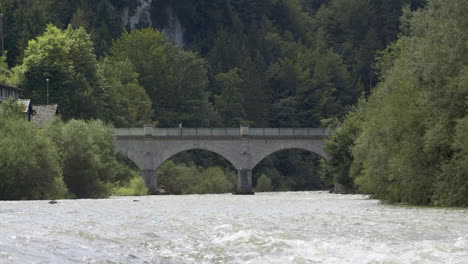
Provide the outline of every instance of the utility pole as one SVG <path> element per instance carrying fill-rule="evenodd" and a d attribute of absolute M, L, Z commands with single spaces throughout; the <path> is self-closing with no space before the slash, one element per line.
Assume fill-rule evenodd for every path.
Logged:
<path fill-rule="evenodd" d="M 46 81 L 47 83 L 47 100 L 46 101 L 48 105 L 49 103 L 49 80 L 47 77 Z"/>

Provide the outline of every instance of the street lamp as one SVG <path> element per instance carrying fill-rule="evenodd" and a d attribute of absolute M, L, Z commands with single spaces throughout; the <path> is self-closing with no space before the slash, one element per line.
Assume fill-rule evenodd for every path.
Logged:
<path fill-rule="evenodd" d="M 49 103 L 49 79 L 48 78 L 46 79 L 47 85 L 47 101 L 46 99 L 48 105 Z"/>
<path fill-rule="evenodd" d="M 1 37 L 1 48 L 2 54 L 3 56 L 4 48 L 4 41 L 3 34 L 4 36 L 3 29 L 3 17 L 4 17 L 3 13 L 0 13 L 0 27 L 1 33 L 0 31 Z"/>

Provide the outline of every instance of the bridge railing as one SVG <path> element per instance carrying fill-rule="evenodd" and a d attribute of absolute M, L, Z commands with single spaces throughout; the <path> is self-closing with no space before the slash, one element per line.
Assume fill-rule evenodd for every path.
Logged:
<path fill-rule="evenodd" d="M 118 136 L 143 136 L 145 135 L 144 130 L 143 128 L 116 128 L 115 131 L 115 135 Z"/>
<path fill-rule="evenodd" d="M 249 136 L 314 136 L 331 135 L 332 131 L 330 129 L 318 128 L 249 128 Z"/>
<path fill-rule="evenodd" d="M 242 136 L 261 137 L 283 136 L 294 137 L 319 136 L 330 136 L 334 132 L 330 129 L 320 128 L 249 128 L 241 132 L 241 128 L 181 128 L 183 129 L 175 128 L 153 128 L 150 130 L 146 130 L 142 128 L 115 128 L 115 136 L 144 136 L 146 135 L 158 137 L 198 137 L 196 136 L 205 137 L 209 137 L 211 136 L 220 137 L 224 136 L 229 137 L 238 137 Z"/>
<path fill-rule="evenodd" d="M 185 128 L 181 129 L 175 128 L 155 128 L 152 135 L 155 136 L 240 136 L 239 128 Z"/>

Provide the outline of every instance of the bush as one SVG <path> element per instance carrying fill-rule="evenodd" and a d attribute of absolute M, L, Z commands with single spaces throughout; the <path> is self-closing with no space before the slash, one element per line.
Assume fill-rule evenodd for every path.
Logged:
<path fill-rule="evenodd" d="M 211 193 L 227 193 L 233 191 L 233 185 L 230 181 L 228 177 L 222 169 L 218 167 L 213 167 L 205 170 L 201 172 L 196 184 L 189 188 L 189 193 L 198 193 L 202 194 Z"/>
<path fill-rule="evenodd" d="M 323 182 L 329 187 L 333 186 L 336 183 L 342 184 L 348 188 L 354 189 L 354 179 L 350 174 L 352 165 L 354 158 L 352 152 L 356 139 L 360 133 L 365 111 L 365 101 L 360 101 L 358 106 L 347 114 L 346 119 L 336 131 L 332 137 L 326 140 L 325 150 L 331 159 L 327 160 L 321 160 L 321 167 L 323 172 L 322 177 Z"/>
<path fill-rule="evenodd" d="M 442 171 L 437 179 L 438 181 L 433 199 L 435 205 L 448 206 L 468 206 L 468 132 L 468 117 L 465 117 L 459 121 L 456 130 L 455 139 L 452 145 L 455 152 L 451 160 L 444 163 L 442 167 Z"/>
<path fill-rule="evenodd" d="M 159 177 L 159 181 L 158 185 L 165 189 L 167 192 L 175 194 L 195 194 L 218 193 L 222 193 L 233 192 L 236 180 L 236 175 L 229 171 L 225 171 L 218 167 L 212 167 L 205 170 L 192 165 L 191 166 L 183 164 L 177 164 L 172 161 L 166 161 L 158 171 Z"/>
<path fill-rule="evenodd" d="M 148 194 L 148 189 L 146 186 L 142 177 L 138 175 L 134 176 L 129 182 L 123 186 L 115 186 L 112 192 L 112 195 L 117 196 L 143 196 Z"/>
<path fill-rule="evenodd" d="M 0 199 L 5 200 L 32 199 L 52 199 L 64 197 L 67 191 L 62 178 L 62 173 L 56 148 L 49 138 L 37 128 L 28 122 L 24 117 L 12 116 L 8 116 L 0 114 L 1 121 L 0 126 L 0 158 L 0 190 Z"/>
<path fill-rule="evenodd" d="M 188 194 L 191 186 L 195 184 L 198 177 L 199 173 L 198 169 L 194 166 L 188 166 L 184 164 L 176 164 L 172 161 L 167 161 L 159 168 L 158 172 L 159 176 L 158 181 L 158 186 L 165 189 L 168 192 L 174 194 Z"/>
<path fill-rule="evenodd" d="M 269 177 L 263 174 L 262 174 L 258 180 L 257 179 L 257 184 L 255 188 L 255 192 L 269 192 L 273 191 L 273 188 L 271 180 Z"/>
<path fill-rule="evenodd" d="M 63 125 L 61 122 L 56 122 L 49 126 L 47 128 L 54 137 L 54 140 L 61 155 L 61 163 L 63 170 L 64 180 L 71 193 L 78 198 L 100 198 L 109 196 L 113 188 L 112 182 L 114 182 L 121 166 L 117 161 L 114 152 L 114 133 L 112 128 L 97 120 L 88 122 L 79 120 L 72 120 Z"/>

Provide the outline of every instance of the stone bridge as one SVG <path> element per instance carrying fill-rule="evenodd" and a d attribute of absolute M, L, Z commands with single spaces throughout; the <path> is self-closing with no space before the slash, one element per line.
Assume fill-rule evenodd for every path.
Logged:
<path fill-rule="evenodd" d="M 144 128 L 116 129 L 116 149 L 128 157 L 141 169 L 143 178 L 151 193 L 156 193 L 157 183 L 157 176 L 156 171 L 164 162 L 180 152 L 196 149 L 201 149 L 216 153 L 230 162 L 238 171 L 238 177 L 237 194 L 253 194 L 252 170 L 263 159 L 273 153 L 287 149 L 300 149 L 312 152 L 326 159 L 327 155 L 324 151 L 325 140 L 333 133 L 330 129 L 314 128 L 250 128 L 246 127 L 236 128 L 154 128 L 148 124 Z"/>

